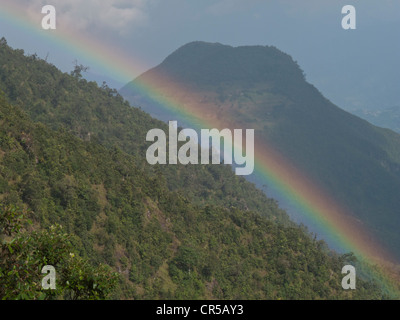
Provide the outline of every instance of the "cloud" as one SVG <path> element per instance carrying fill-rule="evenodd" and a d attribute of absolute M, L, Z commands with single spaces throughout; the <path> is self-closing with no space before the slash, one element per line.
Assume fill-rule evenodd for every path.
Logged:
<path fill-rule="evenodd" d="M 210 5 L 206 8 L 206 12 L 212 15 L 216 16 L 227 15 L 241 11 L 247 9 L 260 1 L 258 0 L 249 0 L 245 1 L 241 0 L 219 0 Z"/>
<path fill-rule="evenodd" d="M 78 31 L 92 33 L 117 33 L 121 35 L 132 33 L 132 29 L 145 25 L 148 21 L 147 9 L 152 2 L 151 0 L 87 0 L 83 1 L 79 0 L 13 0 L 24 8 L 29 17 L 36 20 L 42 17 L 41 8 L 45 5 L 51 4 L 56 8 L 57 16 L 57 28 L 66 28 Z"/>
<path fill-rule="evenodd" d="M 400 2 L 397 0 L 354 0 L 350 1 L 346 0 L 338 0 L 334 1 L 330 0 L 304 0 L 300 1 L 286 0 L 280 0 L 279 3 L 289 16 L 304 18 L 315 16 L 327 15 L 333 15 L 335 14 L 341 16 L 341 11 L 342 7 L 349 4 L 354 6 L 358 12 L 368 19 L 385 20 L 393 20 L 398 21 L 399 17 Z"/>

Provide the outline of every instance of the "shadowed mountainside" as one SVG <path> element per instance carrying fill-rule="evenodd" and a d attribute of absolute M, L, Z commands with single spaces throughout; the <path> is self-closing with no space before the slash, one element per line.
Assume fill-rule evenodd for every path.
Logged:
<path fill-rule="evenodd" d="M 200 42 L 194 42 L 183 46 L 169 56 L 158 66 L 146 72 L 127 85 L 119 92 L 132 103 L 139 105 L 152 115 L 162 120 L 175 119 L 178 114 L 162 108 L 139 90 L 140 85 L 147 84 L 157 87 L 160 97 L 177 103 L 194 115 L 193 124 L 198 117 L 208 122 L 239 128 L 254 128 L 258 140 L 272 146 L 318 186 L 349 212 L 349 216 L 372 232 L 382 243 L 399 257 L 400 253 L 400 154 L 400 135 L 388 130 L 376 127 L 361 119 L 339 108 L 323 97 L 317 89 L 306 81 L 303 72 L 290 56 L 273 47 L 254 46 L 236 47 Z M 263 148 L 265 144 L 261 143 L 255 148 Z"/>

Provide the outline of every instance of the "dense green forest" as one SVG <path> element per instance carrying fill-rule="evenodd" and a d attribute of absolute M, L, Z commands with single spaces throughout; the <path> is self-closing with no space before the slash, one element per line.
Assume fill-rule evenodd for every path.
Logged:
<path fill-rule="evenodd" d="M 172 101 L 179 101 L 181 106 L 190 105 L 190 101 L 197 101 L 196 109 L 205 110 L 214 117 L 228 123 L 234 123 L 235 128 L 253 128 L 259 143 L 258 147 L 271 146 L 286 158 L 301 172 L 314 181 L 316 186 L 328 194 L 357 220 L 361 221 L 365 227 L 400 259 L 400 221 L 399 217 L 400 199 L 400 135 L 387 129 L 379 128 L 337 107 L 322 95 L 314 86 L 307 82 L 304 73 L 296 62 L 287 54 L 272 46 L 246 46 L 234 47 L 217 43 L 193 42 L 181 47 L 171 54 L 159 65 L 143 74 L 122 89 L 121 94 L 134 104 L 138 97 L 143 109 L 162 119 L 170 119 L 174 115 L 156 106 L 150 99 L 143 98 L 144 93 L 137 89 L 136 83 L 159 83 L 167 88 L 184 88 L 188 90 L 175 90 L 165 89 L 162 94 Z M 162 114 L 158 114 L 159 110 L 163 110 Z"/>
<path fill-rule="evenodd" d="M 331 251 L 304 228 L 293 224 L 275 202 L 244 179 L 236 177 L 229 166 L 148 166 L 143 158 L 146 150 L 145 134 L 150 128 L 167 126 L 137 108 L 132 107 L 113 89 L 83 80 L 79 67 L 68 75 L 35 56 L 25 56 L 23 50 L 12 50 L 3 38 L 0 42 L 0 102 L 0 226 L 2 244 L 0 248 L 0 298 L 45 299 L 58 298 L 105 299 L 197 299 L 201 298 L 234 299 L 379 299 L 389 297 L 374 283 L 358 278 L 356 290 L 344 291 L 341 286 L 343 264 L 356 263 L 352 255 L 339 255 Z M 41 265 L 54 263 L 62 272 L 60 292 L 53 293 L 39 289 L 37 280 Z M 25 217 L 31 219 L 31 224 L 26 224 Z"/>

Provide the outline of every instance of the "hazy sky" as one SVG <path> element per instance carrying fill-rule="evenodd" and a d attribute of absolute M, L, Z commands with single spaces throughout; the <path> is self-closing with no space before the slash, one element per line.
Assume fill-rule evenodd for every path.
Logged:
<path fill-rule="evenodd" d="M 12 47 L 24 49 L 28 53 L 36 53 L 43 58 L 48 54 L 48 60 L 64 71 L 71 71 L 75 59 L 91 67 L 91 73 L 104 78 L 112 85 L 117 86 L 124 84 L 112 79 L 113 73 L 91 65 L 89 57 L 79 56 L 76 51 L 65 49 L 37 34 L 51 32 L 56 35 L 64 30 L 83 35 L 124 52 L 134 60 L 141 62 L 132 78 L 158 64 L 169 54 L 185 43 L 197 40 L 222 43 L 235 46 L 244 45 L 273 45 L 292 56 L 306 73 L 308 81 L 315 85 L 323 94 L 341 107 L 348 109 L 361 108 L 383 108 L 400 104 L 400 0 L 245 0 L 51 0 L 0 0 L 0 36 L 5 36 Z M 41 31 L 41 7 L 47 4 L 54 5 L 57 11 L 57 31 Z M 343 30 L 341 25 L 343 5 L 351 4 L 356 8 L 357 30 Z M 28 22 L 29 28 L 21 28 L 19 23 L 13 17 L 17 9 L 20 18 Z"/>

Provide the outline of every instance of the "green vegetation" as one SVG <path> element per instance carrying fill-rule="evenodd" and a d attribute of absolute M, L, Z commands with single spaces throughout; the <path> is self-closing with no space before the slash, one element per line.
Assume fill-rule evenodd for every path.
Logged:
<path fill-rule="evenodd" d="M 145 134 L 150 128 L 166 126 L 140 110 L 129 106 L 116 92 L 105 85 L 101 88 L 73 74 L 65 74 L 34 56 L 25 57 L 21 50 L 12 50 L 2 38 L 0 42 L 0 88 L 6 93 L 0 99 L 0 188 L 2 241 L 0 268 L 1 298 L 66 298 L 196 299 L 201 298 L 236 299 L 379 299 L 389 297 L 375 284 L 358 278 L 357 290 L 347 292 L 341 288 L 341 268 L 350 258 L 329 251 L 323 242 L 315 240 L 304 227 L 294 225 L 276 203 L 245 180 L 237 177 L 227 166 L 148 166 L 143 157 L 146 149 Z M 41 267 L 45 264 L 53 264 L 60 273 L 60 291 L 43 293 L 38 287 Z M 31 212 L 32 226 L 6 218 L 15 206 Z M 104 264 L 119 274 L 118 279 Z M 17 255 L 10 260 L 6 255 Z"/>
<path fill-rule="evenodd" d="M 106 299 L 110 293 L 114 291 L 118 278 L 118 274 L 112 272 L 108 266 L 102 265 L 95 268 L 87 261 L 74 254 L 71 236 L 64 233 L 60 225 L 51 226 L 49 230 L 33 231 L 24 230 L 24 226 L 30 221 L 26 219 L 25 213 L 12 206 L 0 206 L 0 235 L 1 239 L 0 250 L 0 298 L 5 299 L 100 299 Z M 41 271 L 46 264 L 56 267 L 56 290 L 44 290 L 41 285 L 42 276 Z"/>

